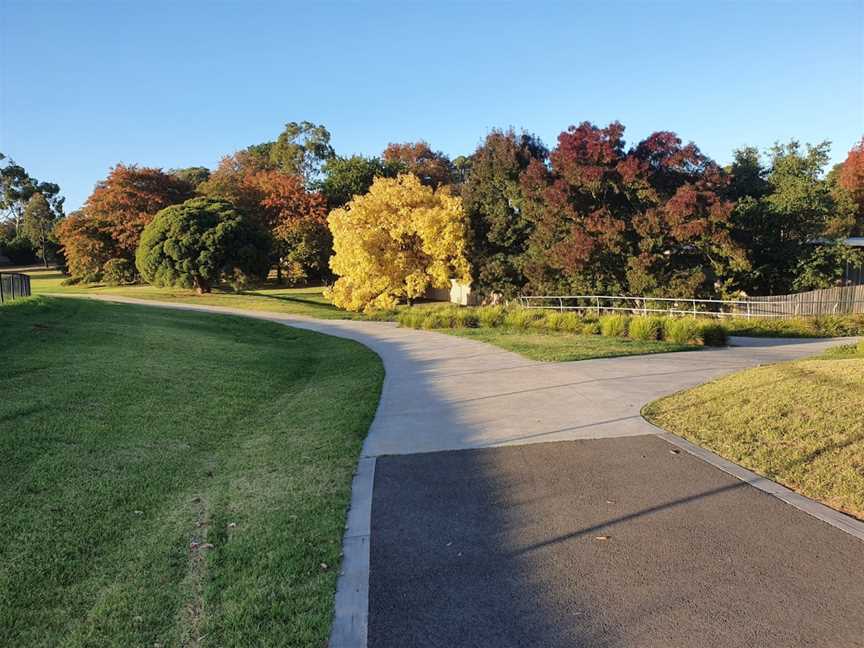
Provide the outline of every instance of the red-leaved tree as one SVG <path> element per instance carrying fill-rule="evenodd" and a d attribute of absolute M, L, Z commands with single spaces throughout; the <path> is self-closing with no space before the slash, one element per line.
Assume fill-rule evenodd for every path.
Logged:
<path fill-rule="evenodd" d="M 535 160 L 523 174 L 521 180 L 526 197 L 526 215 L 534 224 L 523 267 L 533 290 L 563 290 L 679 296 L 716 294 L 729 268 L 747 264 L 743 252 L 732 240 L 730 218 L 732 205 L 719 196 L 725 182 L 721 169 L 691 144 L 684 145 L 674 133 L 657 132 L 627 151 L 623 137 L 624 127 L 616 121 L 603 129 L 586 122 L 560 133 L 557 147 L 551 152 L 549 168 Z"/>

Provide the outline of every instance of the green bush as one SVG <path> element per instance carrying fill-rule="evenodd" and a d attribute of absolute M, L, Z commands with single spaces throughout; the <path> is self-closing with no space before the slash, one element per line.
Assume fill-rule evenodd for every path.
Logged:
<path fill-rule="evenodd" d="M 602 335 L 608 337 L 626 337 L 630 320 L 628 316 L 617 314 L 609 314 L 601 317 L 599 321 Z"/>
<path fill-rule="evenodd" d="M 628 333 L 630 338 L 638 340 L 659 340 L 663 338 L 663 333 L 664 323 L 662 318 L 651 316 L 638 316 L 631 319 L 629 326 Z"/>
<path fill-rule="evenodd" d="M 135 283 L 137 276 L 134 265 L 128 260 L 124 258 L 115 258 L 108 261 L 104 264 L 102 272 L 102 279 L 104 283 L 110 286 L 116 286 Z"/>
<path fill-rule="evenodd" d="M 699 335 L 702 341 L 705 346 L 725 346 L 728 341 L 728 334 L 726 329 L 721 323 L 702 323 L 699 330 Z"/>
<path fill-rule="evenodd" d="M 193 287 L 200 293 L 210 292 L 213 286 L 226 278 L 235 280 L 242 275 L 260 279 L 266 278 L 270 265 L 269 253 L 272 242 L 269 232 L 234 208 L 229 202 L 208 198 L 193 198 L 181 204 L 168 207 L 157 213 L 152 221 L 144 228 L 136 254 L 136 265 L 144 280 L 158 287 L 170 286 Z"/>
<path fill-rule="evenodd" d="M 667 318 L 664 323 L 664 331 L 663 336 L 666 341 L 678 344 L 689 344 L 697 341 L 701 341 L 700 330 L 701 326 L 698 320 L 690 318 Z"/>
<path fill-rule="evenodd" d="M 863 339 L 858 342 L 857 346 L 857 350 L 860 354 L 864 355 L 864 339 Z"/>

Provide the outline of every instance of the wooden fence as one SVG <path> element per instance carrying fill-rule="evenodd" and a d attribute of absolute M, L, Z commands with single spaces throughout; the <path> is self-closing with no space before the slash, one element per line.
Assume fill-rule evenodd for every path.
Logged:
<path fill-rule="evenodd" d="M 777 296 L 747 297 L 748 306 L 753 315 L 768 317 L 811 316 L 820 315 L 864 313 L 864 285 L 858 285 L 815 290 L 801 293 Z M 736 310 L 740 310 L 740 306 L 736 306 Z"/>

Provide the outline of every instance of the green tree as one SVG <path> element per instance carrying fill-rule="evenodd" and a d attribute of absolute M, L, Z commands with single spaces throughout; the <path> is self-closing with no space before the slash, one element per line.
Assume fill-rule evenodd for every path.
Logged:
<path fill-rule="evenodd" d="M 362 195 L 368 192 L 375 178 L 380 177 L 396 177 L 400 165 L 392 163 L 386 163 L 379 158 L 355 155 L 348 158 L 340 157 L 334 157 L 326 161 L 323 167 L 324 177 L 320 184 L 320 190 L 327 200 L 328 207 L 332 209 L 343 206 L 355 197 Z"/>
<path fill-rule="evenodd" d="M 472 268 L 473 281 L 480 290 L 499 292 L 510 298 L 520 291 L 525 282 L 521 269 L 521 258 L 526 249 L 532 224 L 524 215 L 522 189 L 519 178 L 533 160 L 544 162 L 548 153 L 537 138 L 524 132 L 518 135 L 513 130 L 501 131 L 493 130 L 469 160 L 462 158 L 456 168 L 471 169 L 462 186 L 463 206 L 469 223 L 470 237 L 468 258 Z"/>
<path fill-rule="evenodd" d="M 323 164 L 335 156 L 334 150 L 330 144 L 330 132 L 322 125 L 317 125 L 311 122 L 289 122 L 274 143 L 250 147 L 250 152 L 259 153 L 267 150 L 271 162 L 278 170 L 303 177 L 307 185 L 311 187 L 319 176 Z"/>
<path fill-rule="evenodd" d="M 199 186 L 210 178 L 210 171 L 207 167 L 199 166 L 190 167 L 170 170 L 169 173 L 182 180 L 197 190 Z"/>
<path fill-rule="evenodd" d="M 0 184 L 0 211 L 4 212 L 7 219 L 13 222 L 16 232 L 22 227 L 24 210 L 31 197 L 36 193 L 41 193 L 56 214 L 62 214 L 64 198 L 60 194 L 60 188 L 57 184 L 48 182 L 41 182 L 31 176 L 22 166 L 17 164 L 10 158 L 0 153 Z"/>
<path fill-rule="evenodd" d="M 56 214 L 42 194 L 37 192 L 29 200 L 24 211 L 22 231 L 37 251 L 47 269 L 49 250 L 55 241 L 53 233 L 54 227 L 58 219 Z"/>
<path fill-rule="evenodd" d="M 136 256 L 136 266 L 144 280 L 156 286 L 194 287 L 199 294 L 211 292 L 213 286 L 223 280 L 241 283 L 247 278 L 265 279 L 269 269 L 270 235 L 262 226 L 246 218 L 229 203 L 222 200 L 201 197 L 189 200 L 180 205 L 174 205 L 161 210 L 143 230 Z"/>

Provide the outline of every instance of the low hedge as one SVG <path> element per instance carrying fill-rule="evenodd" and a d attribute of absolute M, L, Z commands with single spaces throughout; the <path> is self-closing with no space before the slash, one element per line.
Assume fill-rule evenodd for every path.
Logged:
<path fill-rule="evenodd" d="M 790 319 L 755 319 L 735 318 L 722 321 L 730 335 L 761 337 L 833 337 L 860 336 L 864 335 L 864 315 L 838 315 L 794 318 Z"/>
<path fill-rule="evenodd" d="M 619 313 L 606 314 L 598 318 L 592 314 L 512 307 L 493 306 L 475 307 L 443 306 L 423 306 L 402 308 L 395 317 L 401 326 L 422 329 L 489 328 L 503 328 L 522 331 L 533 330 L 588 335 L 603 335 L 609 337 L 626 337 L 639 340 L 664 340 L 681 344 L 701 344 L 711 346 L 720 346 L 727 344 L 728 334 L 724 325 L 713 320 L 703 320 L 686 317 L 682 318 L 669 318 L 653 316 L 631 316 Z"/>

